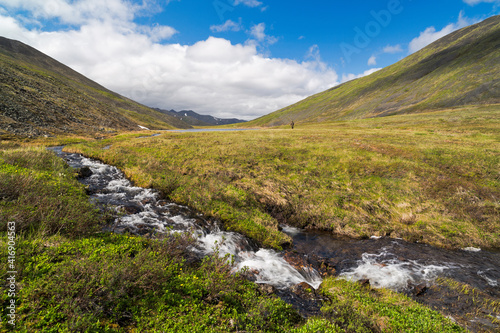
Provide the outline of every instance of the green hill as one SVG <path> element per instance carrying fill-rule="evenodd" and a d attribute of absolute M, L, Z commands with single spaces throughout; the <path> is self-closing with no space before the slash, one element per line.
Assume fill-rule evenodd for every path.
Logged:
<path fill-rule="evenodd" d="M 348 120 L 436 110 L 471 105 L 500 104 L 500 16 L 494 16 L 480 23 L 462 29 L 448 35 L 400 61 L 371 75 L 342 84 L 246 124 L 250 126 L 274 126 L 287 124 L 292 121 L 308 123 L 341 120 Z"/>
<path fill-rule="evenodd" d="M 122 130 L 140 130 L 140 126 L 155 129 L 186 128 L 191 127 L 177 118 L 162 113 L 133 101 L 109 90 L 33 48 L 20 42 L 0 37 L 0 135 L 6 137 L 14 135 L 29 136 L 74 134 L 95 135 L 109 131 Z"/>

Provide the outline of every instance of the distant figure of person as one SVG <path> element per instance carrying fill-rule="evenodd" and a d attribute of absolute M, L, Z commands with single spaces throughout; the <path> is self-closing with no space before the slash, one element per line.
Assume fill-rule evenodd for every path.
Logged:
<path fill-rule="evenodd" d="M 295 126 L 293 119 L 290 124 L 292 130 L 293 128 L 294 130 L 294 124 Z"/>

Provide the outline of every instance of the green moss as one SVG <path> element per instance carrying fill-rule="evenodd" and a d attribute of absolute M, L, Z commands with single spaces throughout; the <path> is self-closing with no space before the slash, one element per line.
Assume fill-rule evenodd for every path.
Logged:
<path fill-rule="evenodd" d="M 360 284 L 338 279 L 329 278 L 324 281 L 321 289 L 330 298 L 330 302 L 321 309 L 324 314 L 331 317 L 331 323 L 353 332 L 371 332 L 375 331 L 390 332 L 464 332 L 465 330 L 439 313 L 419 304 L 403 295 L 385 289 L 371 289 Z"/>

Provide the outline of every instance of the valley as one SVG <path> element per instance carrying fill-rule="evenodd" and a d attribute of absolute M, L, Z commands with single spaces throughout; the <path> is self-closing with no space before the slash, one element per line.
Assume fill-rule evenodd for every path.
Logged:
<path fill-rule="evenodd" d="M 5 285 L 0 296 L 2 316 L 0 331 L 39 332 L 342 332 L 492 332 L 500 330 L 500 168 L 500 15 L 457 30 L 403 59 L 368 76 L 341 84 L 249 122 L 200 115 L 192 111 L 175 112 L 145 106 L 110 90 L 23 43 L 0 36 L 0 275 Z"/>

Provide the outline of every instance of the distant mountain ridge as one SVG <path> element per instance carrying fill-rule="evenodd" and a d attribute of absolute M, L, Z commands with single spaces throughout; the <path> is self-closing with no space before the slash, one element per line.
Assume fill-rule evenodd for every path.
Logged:
<path fill-rule="evenodd" d="M 398 62 L 368 76 L 347 82 L 307 98 L 299 102 L 247 123 L 248 126 L 275 126 L 288 124 L 293 120 L 296 124 L 302 122 L 307 123 L 357 119 L 436 110 L 471 105 L 500 104 L 500 16 L 494 16 L 477 24 L 463 28 L 444 37 Z"/>
<path fill-rule="evenodd" d="M 241 123 L 246 122 L 245 120 L 235 119 L 237 118 L 225 119 L 218 118 L 208 115 L 201 115 L 191 110 L 184 110 L 180 111 L 156 109 L 161 112 L 175 117 L 190 125 L 195 126 L 212 126 L 227 125 Z"/>
<path fill-rule="evenodd" d="M 94 135 L 117 130 L 141 130 L 140 126 L 155 129 L 190 128 L 191 126 L 175 117 L 164 114 L 131 100 L 107 89 L 54 59 L 31 47 L 18 41 L 0 37 L 0 136 L 9 136 L 16 135 L 33 137 L 43 135 L 80 134 Z"/>

